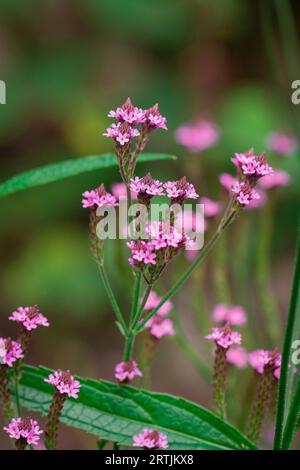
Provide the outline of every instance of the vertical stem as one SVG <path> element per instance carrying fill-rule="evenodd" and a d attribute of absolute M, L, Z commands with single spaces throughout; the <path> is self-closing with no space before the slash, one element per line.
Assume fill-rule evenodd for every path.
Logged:
<path fill-rule="evenodd" d="M 226 349 L 217 346 L 215 351 L 214 372 L 213 380 L 214 396 L 214 402 L 216 411 L 221 418 L 224 419 L 226 418 L 226 403 L 225 396 L 226 388 L 227 372 L 228 364 L 226 358 Z"/>
<path fill-rule="evenodd" d="M 294 434 L 295 433 L 299 417 L 300 409 L 300 373 L 298 373 L 298 378 L 291 405 L 287 419 L 282 441 L 282 446 L 281 448 L 285 450 L 290 448 Z"/>
<path fill-rule="evenodd" d="M 268 406 L 270 402 L 272 387 L 275 380 L 273 376 L 273 370 L 268 369 L 262 374 L 261 374 L 259 383 L 254 400 L 250 414 L 248 425 L 248 430 L 247 435 L 253 442 L 257 442 L 260 436 L 261 430 Z"/>
<path fill-rule="evenodd" d="M 10 397 L 9 383 L 8 376 L 8 366 L 3 364 L 0 364 L 0 402 L 2 406 L 5 421 L 9 422 L 13 416 L 14 414 L 13 406 Z"/>
<path fill-rule="evenodd" d="M 57 445 L 57 438 L 59 422 L 65 400 L 66 400 L 66 396 L 61 394 L 56 390 L 53 397 L 48 416 L 45 433 L 45 445 L 48 450 L 54 450 Z"/>

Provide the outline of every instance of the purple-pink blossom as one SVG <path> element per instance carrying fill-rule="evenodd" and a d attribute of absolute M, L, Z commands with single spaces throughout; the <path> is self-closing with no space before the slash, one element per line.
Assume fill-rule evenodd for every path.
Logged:
<path fill-rule="evenodd" d="M 116 110 L 112 110 L 108 113 L 108 117 L 114 118 L 121 122 L 126 122 L 133 126 L 145 122 L 146 118 L 146 112 L 142 109 L 134 106 L 132 103 L 130 98 L 128 98 L 121 107 L 117 107 Z"/>
<path fill-rule="evenodd" d="M 145 311 L 150 311 L 157 307 L 162 299 L 162 297 L 158 295 L 155 291 L 151 290 L 149 295 L 144 308 Z M 168 314 L 173 307 L 172 301 L 168 300 L 158 309 L 157 314 L 163 316 Z"/>
<path fill-rule="evenodd" d="M 141 132 L 137 129 L 132 127 L 126 122 L 120 123 L 120 122 L 116 124 L 113 123 L 110 127 L 109 126 L 103 134 L 103 136 L 111 138 L 117 143 L 122 146 L 129 143 L 132 139 L 139 136 Z"/>
<path fill-rule="evenodd" d="M 166 130 L 168 129 L 166 123 L 166 118 L 161 115 L 159 111 L 159 106 L 160 105 L 156 104 L 155 105 L 145 111 L 146 121 L 147 128 L 151 131 L 152 130 L 159 128 Z"/>
<path fill-rule="evenodd" d="M 228 323 L 232 325 L 238 325 L 240 326 L 245 324 L 247 320 L 246 312 L 244 308 L 238 305 L 234 306 L 234 305 L 218 304 L 214 307 L 212 317 L 214 322 L 223 322 Z"/>
<path fill-rule="evenodd" d="M 99 188 L 90 191 L 86 191 L 83 193 L 82 206 L 84 208 L 93 208 L 109 206 L 117 206 L 118 204 L 116 197 L 111 194 L 105 190 L 104 184 L 100 184 Z"/>
<path fill-rule="evenodd" d="M 55 371 L 54 373 L 50 374 L 48 378 L 43 380 L 46 382 L 54 386 L 59 393 L 63 395 L 77 399 L 80 388 L 80 382 L 74 378 L 71 374 L 69 370 L 65 371 Z"/>
<path fill-rule="evenodd" d="M 199 196 L 196 191 L 193 185 L 187 181 L 187 179 L 184 175 L 180 180 L 176 181 L 170 181 L 164 184 L 167 196 L 171 199 L 173 203 L 182 204 L 185 200 L 190 199 L 197 199 Z"/>
<path fill-rule="evenodd" d="M 220 214 L 220 213 L 222 209 L 222 203 L 218 201 L 215 201 L 207 197 L 202 197 L 199 202 L 204 205 L 204 213 L 205 217 L 209 218 L 213 218 Z"/>
<path fill-rule="evenodd" d="M 23 358 L 24 357 L 24 353 L 20 343 L 11 339 L 12 338 L 0 338 L 0 364 L 5 365 L 12 367 L 14 363 L 18 360 Z"/>
<path fill-rule="evenodd" d="M 252 188 L 248 182 L 237 182 L 232 186 L 231 191 L 236 194 L 236 198 L 240 205 L 245 206 L 249 205 L 253 200 L 259 200 L 260 196 L 256 189 Z"/>
<path fill-rule="evenodd" d="M 254 351 L 253 351 L 248 354 L 248 362 L 259 374 L 263 374 L 267 368 L 272 370 L 275 378 L 279 379 L 280 375 L 281 361 L 282 357 L 280 353 L 277 349 L 271 350 L 267 350 L 259 349 Z"/>
<path fill-rule="evenodd" d="M 145 327 L 148 328 L 151 335 L 158 339 L 160 339 L 165 336 L 171 336 L 175 334 L 175 332 L 173 322 L 171 319 L 165 317 L 158 314 L 156 314 L 146 323 Z"/>
<path fill-rule="evenodd" d="M 138 195 L 138 199 L 143 200 L 146 198 L 147 200 L 155 196 L 164 196 L 164 187 L 163 183 L 158 180 L 153 179 L 150 173 L 141 178 L 137 177 L 130 179 L 130 190 Z"/>
<path fill-rule="evenodd" d="M 167 435 L 157 431 L 150 429 L 144 429 L 140 434 L 133 436 L 133 447 L 141 447 L 145 449 L 168 449 L 168 440 Z"/>
<path fill-rule="evenodd" d="M 127 193 L 125 184 L 122 182 L 118 183 L 116 183 L 112 184 L 111 189 L 112 194 L 117 200 L 121 197 L 127 197 Z M 131 191 L 131 199 L 133 200 L 137 199 L 137 193 Z"/>
<path fill-rule="evenodd" d="M 255 150 L 251 149 L 244 153 L 236 153 L 234 158 L 231 158 L 233 162 L 243 175 L 249 178 L 255 178 L 257 179 L 263 176 L 272 174 L 273 170 L 271 166 L 267 163 L 265 152 L 257 156 L 253 154 Z"/>
<path fill-rule="evenodd" d="M 286 172 L 282 170 L 274 170 L 273 174 L 262 177 L 259 181 L 259 185 L 264 189 L 271 189 L 276 187 L 285 186 L 289 184 L 290 180 L 290 175 Z"/>
<path fill-rule="evenodd" d="M 226 353 L 226 358 L 229 363 L 239 368 L 245 368 L 248 362 L 248 354 L 246 350 L 242 347 L 232 347 L 231 349 L 230 347 Z"/>
<path fill-rule="evenodd" d="M 232 331 L 229 325 L 225 325 L 225 326 L 221 328 L 217 327 L 213 327 L 212 329 L 212 333 L 204 337 L 207 339 L 212 340 L 213 340 L 217 346 L 221 347 L 219 348 L 227 349 L 234 344 L 241 344 L 241 342 L 242 338 L 240 333 L 235 331 Z"/>
<path fill-rule="evenodd" d="M 194 123 L 187 123 L 183 124 L 176 130 L 175 135 L 175 140 L 180 144 L 185 147 L 188 151 L 193 153 L 201 151 L 205 149 L 213 146 L 218 141 L 219 137 L 219 132 L 217 126 L 213 123 L 209 121 L 205 120 L 200 120 Z"/>
<path fill-rule="evenodd" d="M 140 376 L 141 377 L 143 375 L 139 368 L 138 369 L 138 365 L 136 361 L 132 359 L 133 360 L 123 361 L 117 364 L 115 368 L 115 376 L 118 381 L 122 383 L 131 381 L 136 377 Z"/>
<path fill-rule="evenodd" d="M 8 426 L 3 428 L 9 435 L 9 437 L 17 440 L 24 439 L 28 445 L 37 445 L 40 439 L 40 435 L 44 432 L 40 428 L 37 421 L 28 417 L 26 418 L 13 418 L 10 422 Z"/>
<path fill-rule="evenodd" d="M 28 307 L 21 307 L 17 308 L 17 310 L 13 312 L 9 318 L 9 320 L 15 321 L 23 326 L 26 330 L 30 331 L 37 328 L 39 326 L 49 327 L 49 322 L 47 318 L 41 313 L 36 305 Z"/>
<path fill-rule="evenodd" d="M 296 138 L 290 135 L 282 133 L 276 132 L 272 132 L 267 135 L 266 140 L 267 145 L 270 150 L 285 156 L 293 154 L 298 148 L 298 143 Z"/>
<path fill-rule="evenodd" d="M 235 177 L 230 174 L 226 173 L 223 173 L 219 175 L 219 180 L 222 186 L 229 191 L 231 190 L 233 185 L 238 181 L 236 177 Z"/>

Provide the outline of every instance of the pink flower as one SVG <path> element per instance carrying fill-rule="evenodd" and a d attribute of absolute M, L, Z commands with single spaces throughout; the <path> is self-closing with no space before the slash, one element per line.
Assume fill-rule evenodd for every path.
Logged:
<path fill-rule="evenodd" d="M 252 177 L 259 178 L 263 176 L 272 174 L 273 170 L 271 166 L 267 163 L 265 153 L 263 153 L 258 156 L 253 155 L 255 150 L 251 149 L 244 153 L 236 153 L 234 158 L 232 160 L 236 166 L 242 173 L 244 175 L 249 178 Z"/>
<path fill-rule="evenodd" d="M 215 201 L 207 197 L 202 197 L 200 200 L 200 204 L 204 204 L 204 213 L 205 217 L 210 218 L 216 217 L 221 212 L 222 208 L 222 203 L 217 201 Z"/>
<path fill-rule="evenodd" d="M 263 374 L 267 368 L 272 370 L 275 378 L 277 379 L 280 377 L 281 359 L 281 355 L 277 349 L 272 350 L 268 350 L 258 349 L 248 354 L 248 362 L 259 374 Z"/>
<path fill-rule="evenodd" d="M 36 305 L 28 307 L 20 307 L 10 315 L 9 320 L 15 321 L 23 325 L 26 330 L 30 331 L 37 328 L 39 326 L 49 327 L 49 322 L 47 318 L 41 313 Z"/>
<path fill-rule="evenodd" d="M 230 190 L 231 190 L 233 185 L 237 182 L 237 179 L 230 174 L 226 173 L 222 173 L 219 177 L 219 180 L 222 186 L 229 191 Z"/>
<path fill-rule="evenodd" d="M 172 320 L 169 319 L 162 316 L 158 314 L 156 314 L 147 322 L 145 326 L 149 329 L 150 332 L 155 338 L 160 339 L 165 336 L 169 335 L 171 336 L 175 334 L 175 332 Z"/>
<path fill-rule="evenodd" d="M 140 434 L 133 436 L 133 447 L 142 447 L 145 449 L 168 449 L 168 440 L 167 435 L 151 429 L 144 429 Z"/>
<path fill-rule="evenodd" d="M 120 122 L 116 124 L 112 124 L 109 128 L 108 127 L 105 133 L 103 133 L 103 136 L 112 138 L 115 141 L 120 145 L 122 146 L 129 143 L 133 138 L 137 137 L 141 134 L 140 133 L 138 129 L 133 128 L 126 122 L 120 123 Z"/>
<path fill-rule="evenodd" d="M 160 105 L 156 104 L 155 105 L 147 110 L 146 111 L 146 123 L 149 130 L 153 130 L 159 128 L 165 129 L 166 130 L 168 129 L 166 125 L 166 118 L 161 115 L 159 111 L 159 106 Z"/>
<path fill-rule="evenodd" d="M 108 113 L 108 117 L 114 118 L 121 122 L 126 122 L 131 125 L 136 125 L 144 122 L 146 118 L 145 113 L 146 113 L 143 109 L 135 107 L 132 103 L 130 98 L 128 98 L 121 107 L 116 108 L 116 110 L 112 110 Z"/>
<path fill-rule="evenodd" d="M 130 179 L 130 190 L 138 195 L 139 200 L 149 199 L 155 196 L 164 196 L 164 190 L 163 183 L 158 180 L 153 179 L 149 172 L 147 175 L 141 178 L 137 177 Z"/>
<path fill-rule="evenodd" d="M 28 445 L 37 445 L 40 439 L 40 436 L 43 432 L 38 425 L 37 421 L 28 417 L 25 418 L 16 418 L 18 419 L 13 418 L 10 422 L 8 426 L 3 428 L 9 435 L 9 437 L 17 440 L 22 439 L 26 440 Z"/>
<path fill-rule="evenodd" d="M 0 338 L 0 364 L 5 365 L 12 367 L 15 361 L 24 357 L 23 350 L 19 342 L 15 341 L 10 338 Z"/>
<path fill-rule="evenodd" d="M 113 196 L 117 199 L 118 199 L 121 197 L 125 197 L 127 196 L 126 187 L 124 183 L 122 182 L 120 183 L 116 183 L 112 184 L 111 188 Z M 131 196 L 132 200 L 135 200 L 137 198 L 137 194 L 135 192 L 131 191 Z"/>
<path fill-rule="evenodd" d="M 134 360 L 130 360 L 128 361 L 123 361 L 117 364 L 115 368 L 115 376 L 118 381 L 122 383 L 132 381 L 135 377 L 143 375 L 138 366 L 137 362 Z"/>
<path fill-rule="evenodd" d="M 235 348 L 230 348 L 226 353 L 226 357 L 228 362 L 234 365 L 239 368 L 242 368 L 246 367 L 248 360 L 248 355 L 246 350 L 242 347 L 233 347 Z"/>
<path fill-rule="evenodd" d="M 268 146 L 270 150 L 282 155 L 289 155 L 295 153 L 298 147 L 298 142 L 293 136 L 286 134 L 275 132 L 271 132 L 273 133 L 268 134 L 266 140 Z"/>
<path fill-rule="evenodd" d="M 143 240 L 139 240 L 135 241 L 127 242 L 127 246 L 131 249 L 131 256 L 129 259 L 129 263 L 137 267 L 141 267 L 143 265 L 151 264 L 156 266 L 156 253 L 152 244 Z"/>
<path fill-rule="evenodd" d="M 236 344 L 241 344 L 241 334 L 235 331 L 232 331 L 229 325 L 225 325 L 225 326 L 221 328 L 215 327 L 212 328 L 212 333 L 206 336 L 205 338 L 211 340 L 213 340 L 216 344 L 218 346 L 224 349 L 228 349 L 231 345 Z"/>
<path fill-rule="evenodd" d="M 240 306 L 233 306 L 222 304 L 217 304 L 213 311 L 213 320 L 216 322 L 227 322 L 233 325 L 241 325 L 245 324 L 247 320 L 247 316 L 245 310 Z"/>
<path fill-rule="evenodd" d="M 83 208 L 92 208 L 108 206 L 116 206 L 118 205 L 116 197 L 106 191 L 104 186 L 102 183 L 97 189 L 89 191 L 85 191 L 83 194 L 82 205 Z"/>
<path fill-rule="evenodd" d="M 187 199 L 196 199 L 200 196 L 196 192 L 193 184 L 188 182 L 185 176 L 180 179 L 181 180 L 175 181 L 170 181 L 164 184 L 166 190 L 167 196 L 173 201 L 171 202 L 181 204 Z"/>
<path fill-rule="evenodd" d="M 289 184 L 290 180 L 290 175 L 286 172 L 282 170 L 275 170 L 273 174 L 262 177 L 259 181 L 259 185 L 263 188 L 266 189 L 270 189 L 281 186 L 285 186 Z"/>
<path fill-rule="evenodd" d="M 50 374 L 48 378 L 43 380 L 52 385 L 57 389 L 60 394 L 77 399 L 80 387 L 80 382 L 73 377 L 70 373 L 70 371 L 55 371 L 54 373 Z"/>
<path fill-rule="evenodd" d="M 219 133 L 217 128 L 215 124 L 211 122 L 203 120 L 197 122 L 192 124 L 187 123 L 182 125 L 176 130 L 175 134 L 175 138 L 177 142 L 185 147 L 188 151 L 193 152 L 197 152 L 213 146 L 217 142 L 219 138 Z"/>
<path fill-rule="evenodd" d="M 256 200 L 260 199 L 260 197 L 259 193 L 246 182 L 238 182 L 233 185 L 231 191 L 237 195 L 236 198 L 240 205 L 244 206 L 249 205 L 252 200 L 256 199 Z"/>
<path fill-rule="evenodd" d="M 257 188 L 256 191 L 259 197 L 260 198 L 255 198 L 250 200 L 249 204 L 245 206 L 245 210 L 249 211 L 253 210 L 258 209 L 264 206 L 267 200 L 267 195 L 265 191 L 259 188 Z"/>
<path fill-rule="evenodd" d="M 150 293 L 144 308 L 145 311 L 151 311 L 158 306 L 160 302 L 162 299 L 156 292 L 152 290 Z M 160 307 L 161 308 L 157 311 L 157 315 L 159 315 L 163 316 L 168 314 L 173 307 L 172 301 L 168 300 Z"/>

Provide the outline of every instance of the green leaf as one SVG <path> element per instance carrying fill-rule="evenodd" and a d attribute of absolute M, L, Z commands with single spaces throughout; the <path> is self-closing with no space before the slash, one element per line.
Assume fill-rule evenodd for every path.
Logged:
<path fill-rule="evenodd" d="M 84 173 L 100 169 L 104 169 L 117 166 L 117 160 L 114 154 L 105 154 L 97 156 L 90 156 L 74 159 L 64 161 L 37 168 L 17 175 L 6 181 L 0 184 L 0 198 L 7 196 L 13 193 L 67 178 Z M 175 156 L 167 154 L 160 154 L 144 153 L 138 157 L 138 163 L 155 161 L 160 160 L 176 159 Z"/>
<path fill-rule="evenodd" d="M 124 445 L 132 445 L 132 437 L 146 427 L 154 428 L 168 435 L 170 449 L 215 449 L 256 449 L 255 445 L 233 427 L 221 420 L 209 411 L 195 404 L 181 398 L 165 394 L 150 392 L 123 385 L 119 385 L 104 381 L 99 381 L 79 378 L 81 387 L 78 400 L 67 399 L 64 406 L 61 421 L 67 425 L 87 432 L 100 438 L 117 442 Z M 25 366 L 24 373 L 20 387 L 20 394 L 21 404 L 29 410 L 47 414 L 53 393 L 53 387 L 43 381 L 52 371 L 48 369 Z"/>
<path fill-rule="evenodd" d="M 282 449 L 284 440 L 284 449 L 290 444 L 292 438 L 291 431 L 291 421 L 287 422 L 287 416 L 294 408 L 299 398 L 296 394 L 300 392 L 300 380 L 297 388 L 297 377 L 299 374 L 294 373 L 295 366 L 291 362 L 291 357 L 294 351 L 293 342 L 299 339 L 300 329 L 300 232 L 299 230 L 296 262 L 292 290 L 290 302 L 288 319 L 286 327 L 283 350 L 279 389 L 279 393 L 276 424 L 274 446 L 275 449 Z M 286 431 L 285 427 L 288 423 L 287 431 L 289 436 L 284 435 Z"/>

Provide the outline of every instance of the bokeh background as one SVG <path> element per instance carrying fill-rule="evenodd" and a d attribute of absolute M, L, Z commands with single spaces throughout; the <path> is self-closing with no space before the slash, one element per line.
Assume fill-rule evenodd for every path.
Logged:
<path fill-rule="evenodd" d="M 159 101 L 162 114 L 167 117 L 169 132 L 156 131 L 147 150 L 172 153 L 179 157 L 177 161 L 137 167 L 140 175 L 147 170 L 165 180 L 186 174 L 202 195 L 220 199 L 219 173 L 233 170 L 229 159 L 235 151 L 243 151 L 252 146 L 258 151 L 264 150 L 266 133 L 276 130 L 297 135 L 298 108 L 290 102 L 290 81 L 298 79 L 295 49 L 298 45 L 288 26 L 289 16 L 278 15 L 277 2 L 252 0 L 70 0 L 0 0 L 0 77 L 7 85 L 7 105 L 0 105 L 0 132 L 1 180 L 33 167 L 70 158 L 113 151 L 113 144 L 101 135 L 109 123 L 107 113 L 130 96 L 136 105 L 146 108 Z M 52 328 L 36 333 L 29 358 L 32 363 L 46 365 L 52 368 L 70 368 L 74 373 L 112 380 L 114 364 L 121 358 L 123 344 L 89 250 L 88 232 L 88 214 L 81 207 L 81 193 L 103 182 L 107 185 L 120 180 L 117 170 L 104 170 L 17 194 L 1 200 L 0 247 L 0 336 L 15 335 L 16 327 L 7 321 L 8 314 L 18 306 L 37 303 L 50 320 Z M 189 344 L 209 362 L 211 357 L 204 349 L 203 337 L 210 326 L 209 316 L 213 305 L 219 301 L 218 278 L 229 280 L 231 301 L 246 308 L 250 319 L 245 334 L 249 347 L 269 347 L 268 325 L 263 316 L 259 294 L 266 282 L 272 293 L 272 300 L 283 322 L 288 308 L 299 202 L 299 155 L 274 159 L 276 167 L 284 169 L 292 176 L 291 184 L 272 195 L 272 215 L 266 207 L 244 214 L 227 238 L 227 247 L 220 256 L 213 255 L 175 300 L 174 316 L 178 317 Z M 175 339 L 162 341 L 157 347 L 151 375 L 151 389 L 183 396 L 206 406 L 210 406 L 210 388 L 200 374 L 197 365 L 198 357 L 188 358 Z M 200 154 L 190 155 L 174 141 L 174 131 L 183 121 L 191 121 L 200 117 L 214 120 L 220 129 L 220 140 L 214 147 Z M 127 305 L 130 269 L 119 265 L 115 244 L 107 246 L 107 267 L 122 305 Z M 95 446 L 95 439 L 64 427 L 59 441 L 62 448 L 79 449 Z M 158 291 L 163 292 L 186 262 L 182 258 L 162 280 Z M 271 237 L 261 240 L 265 220 L 272 222 Z M 293 19 L 297 24 L 300 6 L 295 0 L 292 4 Z M 278 347 L 282 338 L 282 324 L 278 323 Z M 6 448 L 7 442 L 1 433 L 0 448 Z M 262 253 L 267 253 L 264 266 L 259 268 Z"/>

